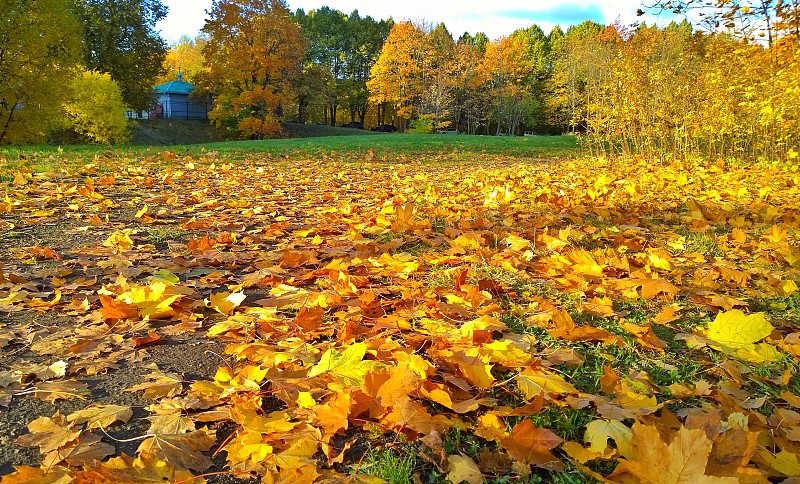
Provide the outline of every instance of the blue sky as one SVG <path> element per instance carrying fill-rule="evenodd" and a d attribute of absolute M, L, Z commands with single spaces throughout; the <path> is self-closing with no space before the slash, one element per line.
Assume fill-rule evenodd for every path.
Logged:
<path fill-rule="evenodd" d="M 593 20 L 602 23 L 610 23 L 618 19 L 625 25 L 644 19 L 651 23 L 659 19 L 653 16 L 637 17 L 636 10 L 641 7 L 641 0 L 552 1 L 544 2 L 518 0 L 506 1 L 462 1 L 458 2 L 429 0 L 288 0 L 288 6 L 293 11 L 301 7 L 307 11 L 325 6 L 349 13 L 356 8 L 362 16 L 369 15 L 377 19 L 392 17 L 396 20 L 425 20 L 432 23 L 444 22 L 455 38 L 466 31 L 473 35 L 481 30 L 492 39 L 509 34 L 518 28 L 527 27 L 536 22 L 546 33 L 556 24 L 565 27 L 587 20 Z M 195 36 L 204 23 L 206 9 L 210 8 L 211 0 L 161 0 L 171 9 L 168 17 L 157 25 L 162 34 L 168 41 L 176 40 L 183 35 Z M 666 22 L 662 18 L 659 23 Z"/>

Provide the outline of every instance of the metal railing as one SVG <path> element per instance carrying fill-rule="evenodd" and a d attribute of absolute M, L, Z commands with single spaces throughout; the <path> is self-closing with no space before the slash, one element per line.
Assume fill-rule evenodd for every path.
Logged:
<path fill-rule="evenodd" d="M 166 105 L 159 104 L 154 110 L 148 111 L 126 111 L 125 116 L 129 119 L 208 119 L 208 113 L 211 106 L 210 102 L 203 103 L 201 102 L 173 102 Z"/>

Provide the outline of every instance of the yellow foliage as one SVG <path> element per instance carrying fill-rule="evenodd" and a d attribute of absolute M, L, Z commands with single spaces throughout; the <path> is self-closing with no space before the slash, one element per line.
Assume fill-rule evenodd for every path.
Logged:
<path fill-rule="evenodd" d="M 119 87 L 116 82 L 112 80 L 109 74 L 92 71 L 82 71 L 70 84 L 70 94 L 63 106 L 66 127 L 73 131 L 84 141 L 101 144 L 115 144 L 124 142 L 128 139 L 127 122 L 124 114 L 126 110 Z"/>

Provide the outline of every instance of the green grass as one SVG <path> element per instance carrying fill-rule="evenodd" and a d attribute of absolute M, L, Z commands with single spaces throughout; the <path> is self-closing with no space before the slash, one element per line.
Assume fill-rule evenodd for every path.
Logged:
<path fill-rule="evenodd" d="M 178 228 L 167 226 L 156 226 L 148 228 L 143 231 L 147 243 L 155 244 L 159 244 L 172 241 L 183 241 L 189 239 L 193 232 Z"/>
<path fill-rule="evenodd" d="M 378 450 L 371 450 L 359 468 L 359 473 L 366 474 L 379 477 L 391 484 L 404 484 L 412 482 L 413 473 L 418 464 L 416 453 L 412 446 L 404 445 L 399 445 L 389 448 L 385 448 Z"/>
<path fill-rule="evenodd" d="M 85 165 L 87 159 L 95 159 L 95 163 L 102 163 L 103 158 L 132 158 L 152 156 L 156 157 L 165 151 L 172 151 L 179 159 L 189 156 L 196 160 L 205 156 L 210 159 L 223 154 L 227 163 L 248 160 L 254 156 L 296 160 L 333 158 L 339 161 L 362 161 L 397 163 L 408 163 L 421 161 L 458 163 L 474 161 L 484 156 L 498 155 L 529 159 L 552 158 L 575 156 L 581 153 L 575 138 L 570 136 L 526 137 L 457 136 L 360 133 L 356 135 L 304 138 L 220 142 L 195 145 L 102 147 L 86 145 L 66 146 L 32 146 L 0 148 L 0 173 L 26 168 L 34 172 L 58 171 L 73 160 L 76 168 Z"/>

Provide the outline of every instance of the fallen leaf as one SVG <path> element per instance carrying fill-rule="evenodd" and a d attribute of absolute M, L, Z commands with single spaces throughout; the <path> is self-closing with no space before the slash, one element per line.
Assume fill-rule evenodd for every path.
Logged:
<path fill-rule="evenodd" d="M 93 404 L 79 411 L 73 413 L 67 416 L 67 420 L 77 425 L 86 424 L 86 429 L 90 429 L 99 428 L 104 429 L 109 427 L 116 422 L 125 423 L 132 417 L 133 413 L 132 409 L 126 406 Z"/>
<path fill-rule="evenodd" d="M 47 454 L 43 457 L 42 464 L 44 467 L 49 469 L 63 461 L 74 467 L 90 467 L 95 465 L 114 453 L 116 449 L 113 445 L 100 441 L 101 437 L 96 435 L 86 434 L 82 434 L 77 440 Z"/>
<path fill-rule="evenodd" d="M 361 361 L 366 354 L 367 346 L 363 343 L 355 343 L 347 347 L 344 352 L 339 352 L 331 348 L 324 353 L 317 364 L 309 370 L 308 376 L 313 377 L 328 373 L 348 385 L 362 385 L 364 382 L 364 377 L 366 373 L 380 365 L 380 363 L 373 361 Z"/>
<path fill-rule="evenodd" d="M 689 430 L 683 427 L 677 432 L 669 444 L 663 442 L 657 428 L 637 422 L 633 426 L 630 454 L 624 459 L 620 459 L 618 467 L 608 478 L 611 482 L 631 482 L 625 478 L 631 475 L 643 482 L 658 484 L 674 484 L 679 483 L 692 484 L 717 483 L 739 483 L 738 478 L 706 476 L 705 470 L 713 444 L 702 429 Z"/>
<path fill-rule="evenodd" d="M 564 464 L 549 451 L 561 444 L 563 440 L 548 429 L 538 428 L 528 419 L 524 419 L 515 426 L 509 436 L 499 442 L 507 451 L 509 456 L 516 460 L 526 464 L 532 464 L 547 469 L 558 471 L 563 470 Z"/>
<path fill-rule="evenodd" d="M 484 482 L 484 478 L 477 464 L 469 457 L 457 455 L 448 455 L 448 473 L 447 478 L 454 484 L 459 484 L 463 482 L 470 484 L 480 484 Z"/>
<path fill-rule="evenodd" d="M 213 432 L 208 432 L 204 430 L 197 430 L 189 433 L 171 434 L 158 434 L 143 441 L 137 449 L 138 453 L 152 455 L 168 463 L 177 470 L 191 470 L 202 472 L 213 465 L 213 461 L 207 456 L 202 453 L 210 450 L 216 443 Z"/>
<path fill-rule="evenodd" d="M 78 438 L 82 432 L 75 429 L 73 424 L 69 422 L 59 411 L 51 417 L 42 416 L 32 421 L 27 427 L 30 433 L 21 436 L 15 440 L 16 444 L 28 447 L 38 446 L 42 454 L 46 454 L 62 447 Z"/>

